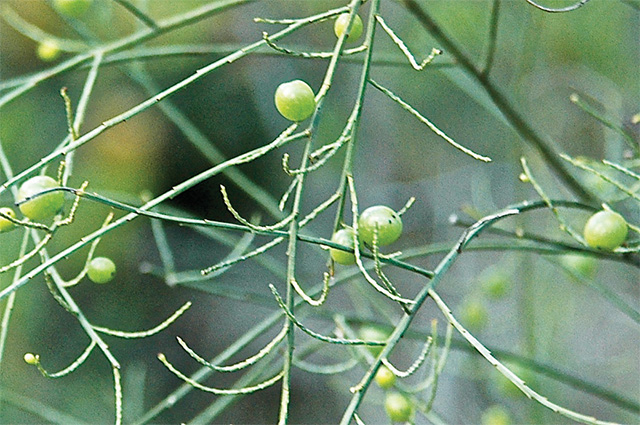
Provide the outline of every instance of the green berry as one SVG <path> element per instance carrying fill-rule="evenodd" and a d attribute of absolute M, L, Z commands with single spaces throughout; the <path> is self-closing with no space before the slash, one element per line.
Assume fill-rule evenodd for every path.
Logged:
<path fill-rule="evenodd" d="M 592 277 L 597 267 L 597 261 L 592 257 L 576 254 L 567 254 L 569 255 L 564 255 L 561 259 L 562 264 L 568 269 L 576 274 L 586 277 Z"/>
<path fill-rule="evenodd" d="M 26 353 L 23 358 L 24 358 L 24 360 L 27 364 L 34 365 L 36 364 L 38 360 L 37 356 L 31 353 Z"/>
<path fill-rule="evenodd" d="M 38 45 L 37 50 L 37 55 L 41 60 L 45 62 L 49 62 L 53 61 L 58 58 L 61 52 L 59 46 L 57 42 L 53 40 L 45 40 Z"/>
<path fill-rule="evenodd" d="M 350 32 L 347 38 L 347 42 L 353 42 L 360 38 L 362 34 L 363 30 L 363 23 L 361 18 L 357 15 L 355 15 L 353 24 Z M 344 13 L 339 16 L 336 20 L 334 24 L 334 32 L 337 38 L 342 36 L 346 30 L 349 22 L 349 13 Z"/>
<path fill-rule="evenodd" d="M 473 299 L 466 302 L 463 305 L 461 313 L 461 322 L 472 331 L 479 331 L 486 326 L 488 318 L 487 309 L 482 301 Z"/>
<path fill-rule="evenodd" d="M 283 116 L 289 120 L 297 122 L 303 121 L 308 118 L 314 113 L 316 105 L 314 92 L 308 84 L 300 80 L 296 80 L 285 83 L 282 83 L 277 89 L 275 93 L 275 103 L 278 110 Z"/>
<path fill-rule="evenodd" d="M 332 242 L 352 248 L 354 248 L 354 232 L 350 227 L 336 231 L 331 239 Z M 336 263 L 344 265 L 350 265 L 356 262 L 355 256 L 353 253 L 344 251 L 334 248 L 330 248 L 329 252 L 331 257 Z"/>
<path fill-rule="evenodd" d="M 384 389 L 388 389 L 394 386 L 396 380 L 396 376 L 390 369 L 383 365 L 378 369 L 378 370 L 374 378 L 376 382 L 380 387 Z"/>
<path fill-rule="evenodd" d="M 64 195 L 62 191 L 55 191 L 37 197 L 19 205 L 19 209 L 25 216 L 34 221 L 42 221 L 52 217 L 59 212 L 64 203 Z M 23 200 L 47 189 L 59 187 L 58 182 L 52 178 L 47 176 L 35 176 L 23 183 L 18 192 L 18 202 L 24 201 Z"/>
<path fill-rule="evenodd" d="M 482 413 L 481 420 L 482 425 L 511 425 L 511 418 L 509 413 L 503 406 L 499 405 L 493 405 L 488 408 Z"/>
<path fill-rule="evenodd" d="M 626 221 L 620 214 L 607 210 L 602 210 L 591 216 L 586 223 L 584 229 L 584 238 L 589 247 L 607 250 L 613 250 L 622 245 L 627 238 L 628 230 L 628 225 Z"/>
<path fill-rule="evenodd" d="M 483 292 L 490 298 L 497 299 L 503 298 L 509 290 L 511 286 L 511 276 L 505 271 L 501 269 L 495 269 L 491 268 L 485 273 L 483 273 L 480 279 Z"/>
<path fill-rule="evenodd" d="M 385 409 L 390 419 L 394 422 L 404 422 L 409 421 L 413 413 L 413 405 L 405 396 L 397 392 L 389 392 L 386 396 L 384 406 L 385 404 Z"/>
<path fill-rule="evenodd" d="M 367 341 L 376 341 L 383 342 L 387 340 L 389 336 L 389 334 L 381 328 L 373 326 L 362 326 L 359 331 L 359 335 L 360 339 Z M 367 348 L 375 357 L 383 350 L 384 346 L 367 346 Z"/>
<path fill-rule="evenodd" d="M 0 216 L 0 233 L 11 231 L 15 228 L 15 224 L 11 221 L 4 217 Z M 17 217 L 13 209 L 6 207 L 2 207 L 0 210 L 2 213 L 12 218 Z"/>
<path fill-rule="evenodd" d="M 112 260 L 108 258 L 104 257 L 97 257 L 92 259 L 89 265 L 87 272 L 89 279 L 95 283 L 101 284 L 106 283 L 112 280 L 115 274 L 116 270 L 116 266 Z"/>
<path fill-rule="evenodd" d="M 54 0 L 53 5 L 56 11 L 60 14 L 75 18 L 78 18 L 85 14 L 91 5 L 92 0 Z"/>
<path fill-rule="evenodd" d="M 382 246 L 390 244 L 396 241 L 401 235 L 403 228 L 402 220 L 398 214 L 393 210 L 386 206 L 379 205 L 370 207 L 363 211 L 358 220 L 358 232 L 361 240 L 369 245 L 373 245 L 374 233 L 377 227 L 377 242 L 378 246 Z"/>

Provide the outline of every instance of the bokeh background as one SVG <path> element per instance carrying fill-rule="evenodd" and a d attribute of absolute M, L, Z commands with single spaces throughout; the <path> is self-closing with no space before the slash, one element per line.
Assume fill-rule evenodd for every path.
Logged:
<path fill-rule="evenodd" d="M 382 203 L 399 210 L 412 195 L 418 200 L 404 217 L 404 235 L 391 249 L 402 250 L 439 244 L 450 248 L 463 230 L 450 224 L 451 214 L 482 216 L 526 199 L 538 200 L 530 185 L 520 182 L 520 157 L 524 155 L 547 192 L 555 198 L 574 199 L 537 153 L 496 111 L 480 86 L 463 75 L 446 52 L 422 72 L 413 71 L 391 40 L 378 29 L 371 77 L 395 92 L 461 144 L 494 160 L 486 165 L 454 149 L 374 88 L 367 91 L 353 171 L 361 208 Z M 622 162 L 626 147 L 620 137 L 570 102 L 570 93 L 577 93 L 616 124 L 639 136 L 631 118 L 640 111 L 640 4 L 634 0 L 593 0 L 573 13 L 545 14 L 522 0 L 501 0 L 495 59 L 490 78 L 522 116 L 561 153 Z M 277 309 L 267 285 L 271 282 L 284 292 L 285 248 L 274 249 L 262 262 L 246 261 L 209 280 L 171 286 L 160 275 L 161 261 L 149 219 L 140 218 L 104 237 L 96 253 L 111 257 L 118 265 L 117 278 L 107 286 L 82 283 L 71 291 L 87 317 L 96 325 L 125 330 L 147 329 L 161 322 L 187 300 L 194 306 L 164 333 L 140 341 L 105 337 L 123 367 L 125 423 L 134 422 L 181 384 L 155 358 L 161 351 L 186 374 L 199 369 L 174 340 L 179 335 L 204 357 L 212 358 Z M 640 385 L 638 324 L 616 309 L 596 291 L 568 275 L 560 258 L 512 251 L 465 252 L 438 288 L 441 296 L 486 345 L 543 363 L 638 402 Z M 76 358 L 89 341 L 75 320 L 53 300 L 40 276 L 18 291 L 0 371 L 0 423 L 46 423 L 62 417 L 43 415 L 50 408 L 85 423 L 113 422 L 113 391 L 110 367 L 97 350 L 73 375 L 49 381 L 21 359 L 25 352 L 38 353 L 48 371 L 63 369 Z M 262 50 L 200 79 L 169 99 L 215 147 L 229 158 L 270 142 L 289 124 L 273 106 L 273 91 L 284 81 L 303 78 L 317 91 L 329 61 L 293 58 Z M 260 39 L 262 32 L 282 28 L 252 21 L 254 17 L 276 18 L 303 17 L 345 4 L 335 0 L 265 0 L 250 2 L 136 47 L 200 46 L 202 53 L 103 64 L 100 68 L 81 134 L 151 97 L 135 77 L 135 70 L 146 70 L 159 90 L 170 86 L 231 51 Z M 136 206 L 213 165 L 156 106 L 111 129 L 76 151 L 71 185 L 88 180 L 93 191 Z M 82 67 L 48 79 L 0 108 L 0 142 L 15 173 L 22 171 L 53 150 L 66 136 L 66 117 L 59 91 L 64 85 L 76 105 L 88 72 Z M 455 344 L 439 383 L 434 412 L 445 423 L 478 423 L 487 406 L 502 404 L 511 414 L 513 423 L 571 423 L 520 395 L 512 393 L 489 364 L 462 344 Z M 137 21 L 115 1 L 95 0 L 87 14 L 74 24 L 57 14 L 46 0 L 0 0 L 4 17 L 8 8 L 46 33 L 76 41 L 89 34 L 104 42 L 120 39 L 139 29 Z M 350 398 L 348 390 L 365 372 L 361 367 L 332 377 L 295 370 L 293 377 L 291 423 L 337 423 Z M 418 1 L 479 68 L 485 61 L 493 1 L 480 0 Z M 309 326 L 328 334 L 334 313 L 360 322 L 394 323 L 402 312 L 384 301 L 356 277 L 331 293 L 326 308 L 300 310 Z M 235 207 L 246 217 L 258 214 L 265 223 L 276 219 L 225 177 L 216 176 L 165 204 L 173 213 L 233 222 L 219 194 L 219 184 L 226 184 Z M 242 235 L 163 224 L 178 271 L 199 270 L 225 258 Z M 638 422 L 637 414 L 539 373 L 524 372 L 532 387 L 558 404 L 601 419 L 629 423 Z M 5 82 L 50 68 L 73 56 L 68 53 L 46 64 L 36 55 L 37 43 L 0 19 L 0 81 Z M 360 72 L 359 55 L 339 65 L 318 131 L 326 143 L 338 136 L 353 104 Z M 279 399 L 278 386 L 239 400 L 211 423 L 276 423 Z M 438 44 L 400 2 L 383 0 L 380 13 L 420 60 Z M 281 155 L 289 152 L 295 165 L 302 147 L 293 145 L 238 168 L 267 193 L 278 200 L 291 180 L 281 169 Z M 640 277 L 638 268 L 618 261 L 598 260 L 590 279 L 607 287 L 637 309 Z M 100 225 L 109 210 L 105 205 L 82 201 L 75 224 L 58 233 L 48 249 L 57 253 Z M 417 340 L 430 332 L 432 319 L 437 318 L 443 335 L 445 319 L 428 303 L 391 359 L 405 369 L 420 350 Z M 342 152 L 307 181 L 303 208 L 308 212 L 337 188 Z M 193 390 L 151 423 L 188 423 L 220 397 Z M 330 50 L 335 42 L 330 21 L 302 29 L 281 42 L 283 46 L 314 51 Z M 508 220 L 505 227 L 570 242 L 547 211 Z M 300 246 L 298 278 L 305 288 L 320 283 L 328 256 L 317 246 Z M 133 1 L 157 21 L 209 3 L 194 0 Z M 365 423 L 388 423 L 383 411 L 384 391 L 372 386 L 360 411 Z M 403 294 L 415 295 L 427 281 L 405 271 L 387 270 Z M 345 349 L 319 346 L 300 333 L 300 345 L 321 351 L 309 360 L 328 364 L 345 356 Z M 19 248 L 21 231 L 0 235 L 0 264 L 12 262 Z M 304 230 L 310 234 L 330 238 L 334 207 Z M 61 275 L 71 277 L 83 266 L 85 249 L 58 264 Z M 503 297 L 490 298 L 482 288 L 486 281 L 501 278 L 508 288 Z M 254 353 L 278 331 L 272 330 L 234 357 L 238 360 Z M 640 216 L 638 205 L 625 200 L 615 206 L 637 224 Z M 224 388 L 234 384 L 238 374 L 211 377 L 206 384 Z M 611 189 L 576 171 L 597 194 L 609 196 Z M 443 253 L 412 259 L 420 267 L 434 268 Z M 567 220 L 579 229 L 588 213 L 567 211 Z M 11 282 L 12 272 L 0 275 L 2 288 Z M 12 204 L 9 191 L 0 195 L 1 205 Z M 378 304 L 390 315 L 383 318 L 371 305 Z M 547 1 L 548 6 L 563 6 L 573 2 Z"/>

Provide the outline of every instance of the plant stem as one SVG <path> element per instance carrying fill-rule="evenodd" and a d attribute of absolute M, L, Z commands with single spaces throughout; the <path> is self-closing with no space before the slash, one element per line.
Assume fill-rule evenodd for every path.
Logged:
<path fill-rule="evenodd" d="M 582 200 L 592 203 L 597 203 L 597 199 L 583 187 L 581 183 L 566 169 L 551 141 L 547 140 L 532 128 L 522 115 L 517 111 L 508 99 L 490 80 L 488 75 L 477 68 L 468 56 L 464 54 L 457 44 L 448 36 L 423 8 L 414 0 L 402 0 L 406 7 L 427 30 L 442 46 L 444 50 L 454 56 L 461 66 L 486 92 L 511 125 L 522 138 L 529 143 L 542 155 L 545 160 L 555 171 L 561 180 Z"/>

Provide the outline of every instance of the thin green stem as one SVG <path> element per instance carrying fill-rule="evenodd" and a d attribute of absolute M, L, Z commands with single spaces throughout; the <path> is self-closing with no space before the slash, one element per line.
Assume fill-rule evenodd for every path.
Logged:
<path fill-rule="evenodd" d="M 487 51 L 484 68 L 481 74 L 485 77 L 489 75 L 494 64 L 497 42 L 498 24 L 500 12 L 500 0 L 493 0 L 491 13 L 490 14 L 489 33 Z"/>
<path fill-rule="evenodd" d="M 139 9 L 128 0 L 112 0 L 119 4 L 128 11 L 140 21 L 148 27 L 153 30 L 158 30 L 159 28 L 153 19 Z"/>
<path fill-rule="evenodd" d="M 577 9 L 581 7 L 586 4 L 590 0 L 580 0 L 572 5 L 561 8 L 551 8 L 543 6 L 539 4 L 533 0 L 525 0 L 530 4 L 539 9 L 545 12 L 552 13 L 560 13 L 569 12 Z"/>
<path fill-rule="evenodd" d="M 136 46 L 170 32 L 196 23 L 211 16 L 233 7 L 253 2 L 256 0 L 219 0 L 179 15 L 168 18 L 157 23 L 158 29 L 145 28 L 131 35 L 103 45 L 99 49 L 106 53 L 121 51 Z M 53 67 L 25 78 L 24 82 L 18 87 L 0 98 L 0 107 L 46 80 L 60 74 L 62 72 L 71 70 L 86 62 L 93 56 L 92 52 L 79 54 Z M 2 16 L 6 16 L 11 10 L 7 5 L 2 8 Z M 0 84 L 0 89 L 5 88 Z"/>
<path fill-rule="evenodd" d="M 260 40 L 243 48 L 196 71 L 195 73 L 143 102 L 113 118 L 104 122 L 98 127 L 63 148 L 59 149 L 44 157 L 37 163 L 0 185 L 1 194 L 7 187 L 53 161 L 58 157 L 63 156 L 85 144 L 108 129 L 120 124 L 155 105 L 159 102 L 184 89 L 196 81 L 224 65 L 232 63 L 265 45 L 264 40 Z M 322 19 L 335 13 L 332 10 L 293 24 L 271 36 L 272 39 L 279 39 L 295 31 L 301 27 Z"/>
<path fill-rule="evenodd" d="M 346 195 L 349 189 L 348 184 L 348 180 L 353 174 L 353 158 L 357 142 L 357 134 L 364 101 L 365 93 L 367 88 L 372 62 L 374 41 L 376 26 L 376 18 L 379 7 L 379 0 L 374 0 L 371 2 L 367 26 L 367 31 L 364 44 L 369 46 L 363 61 L 358 90 L 355 103 L 351 114 L 349 118 L 349 139 L 347 143 L 342 169 L 337 191 L 340 197 L 340 201 L 336 213 L 333 226 L 333 233 L 340 229 L 343 221 L 346 198 Z"/>
<path fill-rule="evenodd" d="M 514 107 L 512 102 L 500 90 L 495 84 L 490 81 L 489 76 L 484 74 L 474 65 L 472 61 L 461 49 L 442 29 L 423 7 L 415 0 L 402 0 L 406 7 L 427 30 L 442 46 L 445 51 L 454 56 L 459 64 L 486 92 L 511 125 L 522 138 L 536 148 L 548 164 L 553 168 L 560 178 L 577 196 L 586 201 L 595 202 L 593 195 L 586 190 L 583 186 L 564 166 L 551 142 L 537 132 Z"/>

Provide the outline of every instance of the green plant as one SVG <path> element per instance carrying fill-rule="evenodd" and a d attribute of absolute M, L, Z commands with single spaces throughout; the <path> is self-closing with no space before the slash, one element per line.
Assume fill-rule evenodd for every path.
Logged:
<path fill-rule="evenodd" d="M 479 407 L 505 403 L 506 392 L 521 395 L 507 401 L 522 423 L 555 423 L 563 420 L 594 425 L 637 422 L 640 406 L 636 398 L 635 338 L 640 316 L 635 288 L 640 261 L 640 149 L 636 138 L 637 111 L 637 29 L 635 0 L 579 0 L 558 11 L 530 0 L 424 1 L 346 0 L 342 3 L 234 0 L 85 2 L 50 25 L 38 17 L 50 2 L 2 2 L 2 34 L 18 42 L 0 43 L 3 70 L 0 89 L 0 205 L 15 203 L 20 184 L 34 175 L 51 174 L 57 184 L 20 203 L 21 207 L 53 195 L 66 202 L 41 220 L 1 215 L 14 230 L 0 240 L 0 423 L 194 423 L 377 423 L 383 415 L 382 395 L 395 391 L 409 403 L 401 412 L 410 423 L 481 423 Z M 618 211 L 628 223 L 627 240 L 613 250 L 591 248 L 575 224 L 602 208 Z M 118 285 L 90 288 L 83 284 L 97 252 L 108 252 L 118 268 Z M 53 39 L 65 55 L 53 64 L 15 53 L 15 46 L 31 46 Z M 586 256 L 602 267 L 597 275 L 579 275 L 564 264 L 567 254 Z M 293 84 L 293 101 L 280 108 L 274 89 L 288 74 L 310 82 Z M 364 221 L 371 198 L 386 206 L 410 199 L 400 210 L 386 209 L 382 221 Z M 614 385 L 591 377 L 593 356 L 599 359 L 597 375 L 626 376 Z M 401 237 L 401 251 L 387 251 L 388 243 Z M 344 25 L 337 40 L 329 33 L 338 20 Z M 338 242 L 332 237 L 342 230 L 355 231 Z M 506 271 L 494 281 L 488 271 Z M 490 307 L 491 329 L 483 329 Z"/>
<path fill-rule="evenodd" d="M 333 234 L 331 241 L 352 249 L 354 248 L 354 240 L 355 236 L 353 230 L 349 228 L 339 230 Z M 335 248 L 330 248 L 330 256 L 336 263 L 344 265 L 350 265 L 356 263 L 355 254 Z"/>
<path fill-rule="evenodd" d="M 374 239 L 374 234 L 377 234 L 377 244 L 380 246 L 388 245 L 396 241 L 402 233 L 403 225 L 399 214 L 387 206 L 378 205 L 367 208 L 363 211 L 358 220 L 358 233 L 361 239 L 369 245 L 373 245 Z"/>
<path fill-rule="evenodd" d="M 42 195 L 37 195 L 43 191 L 59 187 L 58 182 L 49 176 L 35 176 L 24 182 L 20 187 L 17 195 L 20 211 L 28 218 L 35 221 L 42 221 L 50 218 L 59 212 L 64 203 L 64 193 L 60 191 L 53 192 Z M 35 197 L 29 200 L 26 199 Z"/>
<path fill-rule="evenodd" d="M 314 112 L 316 105 L 313 91 L 308 84 L 301 80 L 295 80 L 280 84 L 275 93 L 275 103 L 278 110 L 283 116 L 289 120 L 298 122 L 303 121 L 310 117 Z"/>
<path fill-rule="evenodd" d="M 83 16 L 88 10 L 92 4 L 92 0 L 53 0 L 53 6 L 60 14 L 76 18 Z"/>
<path fill-rule="evenodd" d="M 110 259 L 106 257 L 97 257 L 92 259 L 88 266 L 87 273 L 89 279 L 95 283 L 101 284 L 106 283 L 112 280 L 115 275 L 116 271 L 116 266 L 114 262 Z"/>
<path fill-rule="evenodd" d="M 618 213 L 608 210 L 602 210 L 591 216 L 587 221 L 584 227 L 584 238 L 588 245 L 592 247 L 607 250 L 612 250 L 617 248 L 623 244 L 627 237 L 628 231 L 628 225 L 625 219 Z"/>
<path fill-rule="evenodd" d="M 400 393 L 393 391 L 386 393 L 384 405 L 389 418 L 394 422 L 406 422 L 410 420 L 413 415 L 413 405 L 407 397 Z"/>
<path fill-rule="evenodd" d="M 353 19 L 353 23 L 349 34 L 347 38 L 347 42 L 353 42 L 357 40 L 361 37 L 363 30 L 363 22 L 359 15 L 355 15 Z M 334 24 L 334 32 L 337 38 L 342 36 L 345 32 L 350 21 L 350 15 L 347 13 L 338 16 Z"/>

